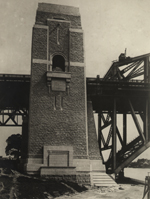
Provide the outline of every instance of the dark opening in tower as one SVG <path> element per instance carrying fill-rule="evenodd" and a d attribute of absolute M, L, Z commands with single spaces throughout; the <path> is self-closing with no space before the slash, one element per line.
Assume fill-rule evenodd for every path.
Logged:
<path fill-rule="evenodd" d="M 52 64 L 53 62 L 52 66 L 52 70 L 55 71 L 65 71 L 65 58 L 64 60 L 63 56 L 59 55 L 56 55 L 53 57 Z"/>

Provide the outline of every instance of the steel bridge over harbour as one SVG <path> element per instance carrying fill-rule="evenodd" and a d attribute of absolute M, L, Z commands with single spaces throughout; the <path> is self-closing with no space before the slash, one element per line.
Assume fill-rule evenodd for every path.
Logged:
<path fill-rule="evenodd" d="M 93 105 L 93 109 L 98 115 L 98 139 L 100 151 L 101 155 L 103 159 L 103 163 L 105 164 L 107 173 L 114 173 L 117 175 L 122 173 L 124 168 L 132 161 L 143 152 L 150 146 L 150 71 L 149 60 L 150 54 L 144 55 L 132 58 L 128 57 L 128 58 L 125 57 L 117 62 L 114 62 L 104 77 L 100 79 L 98 75 L 97 78 L 87 78 L 87 94 L 88 100 L 91 100 Z M 127 136 L 133 132 L 128 132 L 127 115 L 131 115 L 132 117 L 138 133 L 137 132 L 138 136 L 134 138 L 131 142 L 127 143 Z M 122 115 L 123 133 L 121 134 L 117 125 L 117 115 Z M 103 152 L 110 150 L 109 158 L 105 161 L 103 156 Z M 117 151 L 117 141 L 121 145 L 121 149 Z M 139 121 L 139 117 L 141 118 L 142 122 Z"/>
<path fill-rule="evenodd" d="M 111 67 L 103 78 L 98 77 L 94 78 L 87 78 L 87 100 L 92 101 L 93 109 L 98 115 L 98 139 L 99 147 L 103 162 L 105 164 L 107 173 L 114 173 L 117 175 L 122 172 L 125 167 L 139 155 L 147 149 L 150 145 L 150 71 L 149 60 L 150 54 L 144 55 L 132 58 L 128 57 L 120 57 L 119 61 L 113 62 Z M 21 126 L 22 124 L 18 119 L 19 116 L 24 117 L 28 115 L 29 105 L 30 83 L 30 75 L 18 75 L 0 74 L 0 126 Z M 127 116 L 131 115 L 137 130 L 138 134 L 131 142 L 127 142 L 127 136 L 133 132 L 128 132 Z M 122 115 L 123 133 L 120 133 L 117 124 L 117 115 Z M 109 150 L 110 152 L 108 160 L 104 160 L 103 152 Z M 118 151 L 117 149 L 118 141 L 121 147 Z M 138 121 L 140 116 L 142 123 Z"/>

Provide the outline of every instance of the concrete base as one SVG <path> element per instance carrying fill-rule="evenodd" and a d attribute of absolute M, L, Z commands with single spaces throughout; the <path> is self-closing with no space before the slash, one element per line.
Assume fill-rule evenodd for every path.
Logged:
<path fill-rule="evenodd" d="M 116 182 L 107 174 L 104 172 L 91 172 L 91 185 L 94 186 L 100 187 L 107 186 L 105 187 L 112 186 L 118 186 Z"/>
<path fill-rule="evenodd" d="M 61 166 L 55 166 L 57 167 L 52 166 L 52 167 L 48 165 L 42 164 L 42 160 L 41 158 L 37 159 L 39 158 L 29 158 L 25 160 L 22 160 L 22 164 L 24 165 L 23 167 L 23 171 L 26 173 L 30 174 L 36 172 L 34 173 L 40 172 L 40 168 L 53 168 L 51 167 L 56 168 L 76 168 L 76 171 L 79 172 L 90 172 L 91 169 L 90 164 L 90 160 L 88 159 L 73 159 L 72 165 L 69 165 L 69 167 L 65 167 L 60 165 Z"/>
<path fill-rule="evenodd" d="M 105 172 L 105 167 L 103 163 L 102 165 L 102 160 L 90 160 L 91 171 L 94 171 Z"/>
<path fill-rule="evenodd" d="M 76 175 L 76 168 L 74 167 L 41 167 L 40 170 L 40 176 L 55 175 Z"/>
<path fill-rule="evenodd" d="M 81 159 L 73 159 L 72 161 L 72 165 L 67 166 L 69 167 L 60 166 L 56 166 L 55 168 L 62 168 L 60 167 L 66 168 L 70 168 L 75 167 L 77 172 L 83 172 L 100 171 L 105 171 L 105 166 L 103 165 L 101 160 L 97 160 Z M 27 172 L 35 172 L 39 171 L 42 166 L 44 168 L 49 167 L 54 168 L 54 167 L 55 166 L 49 166 L 45 164 L 43 164 L 42 158 L 29 158 L 27 159 L 23 159 L 22 158 L 21 163 L 23 166 L 23 171 Z"/>
<path fill-rule="evenodd" d="M 53 167 L 46 165 L 42 164 L 42 159 L 40 158 L 28 158 L 30 159 L 22 160 L 23 170 L 26 173 L 32 175 L 38 175 L 51 179 L 61 180 L 65 180 L 80 183 L 78 184 L 95 185 L 93 184 L 100 186 L 106 186 L 114 184 L 114 181 L 111 179 L 109 177 L 105 172 L 105 167 L 102 163 L 102 160 L 78 159 L 73 159 L 72 164 L 73 165 L 68 167 L 58 166 Z M 96 178 L 94 175 L 96 171 Z"/>
<path fill-rule="evenodd" d="M 66 148 L 66 147 L 61 148 L 61 152 L 62 151 L 69 151 L 68 160 L 69 166 L 61 166 L 62 163 L 60 158 L 60 165 L 58 166 L 50 166 L 49 161 L 47 161 L 49 157 L 47 152 L 49 149 L 49 151 L 53 150 L 53 148 L 48 146 L 46 146 L 44 152 L 44 158 L 29 158 L 25 160 L 22 160 L 23 170 L 26 173 L 32 175 L 39 175 L 43 177 L 47 177 L 51 179 L 53 178 L 56 179 L 60 179 L 72 181 L 82 184 L 88 184 L 88 185 L 92 184 L 92 172 L 105 172 L 105 167 L 102 163 L 102 160 L 92 159 L 93 160 L 87 159 L 72 158 L 72 150 L 70 147 Z M 59 151 L 60 149 L 60 148 L 54 147 L 55 151 Z"/>

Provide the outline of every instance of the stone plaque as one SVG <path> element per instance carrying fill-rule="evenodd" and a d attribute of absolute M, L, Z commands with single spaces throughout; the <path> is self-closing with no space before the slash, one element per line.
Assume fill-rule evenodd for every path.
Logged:
<path fill-rule="evenodd" d="M 64 167 L 62 166 L 67 167 L 69 166 L 69 152 L 67 151 L 50 151 L 49 156 L 49 166 L 54 167 Z"/>
<path fill-rule="evenodd" d="M 52 86 L 52 91 L 66 91 L 66 81 L 64 80 L 59 80 L 53 79 L 52 82 L 51 86 L 52 84 L 51 88 Z"/>

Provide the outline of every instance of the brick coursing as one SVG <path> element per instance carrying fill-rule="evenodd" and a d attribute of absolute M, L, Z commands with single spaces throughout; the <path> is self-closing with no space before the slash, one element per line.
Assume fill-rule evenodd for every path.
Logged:
<path fill-rule="evenodd" d="M 33 36 L 32 51 L 32 58 L 35 59 L 47 59 L 47 29 L 37 28 L 33 28 Z"/>
<path fill-rule="evenodd" d="M 71 6 L 68 6 L 55 4 L 39 3 L 38 6 L 38 11 L 46 12 L 50 13 L 63 14 L 76 16 L 80 16 L 79 9 L 79 8 Z"/>
<path fill-rule="evenodd" d="M 49 26 L 49 54 L 52 55 L 53 55 L 53 53 L 61 54 L 62 53 L 65 57 L 67 62 L 68 60 L 69 62 L 69 52 L 70 54 L 70 61 L 73 62 L 77 62 L 82 63 L 84 62 L 84 58 L 83 39 L 83 33 L 75 32 L 71 32 L 69 33 L 70 23 L 64 22 L 58 24 L 60 24 L 59 29 L 59 46 L 57 43 L 57 32 L 58 22 L 54 21 L 49 21 L 47 25 Z M 32 53 L 33 59 L 47 59 L 47 29 L 37 28 L 33 28 L 33 38 Z M 69 35 L 70 33 L 70 42 L 69 39 Z M 70 53 L 69 50 L 69 44 L 70 46 Z"/>
<path fill-rule="evenodd" d="M 94 117 L 93 112 L 92 102 L 90 101 L 88 101 L 87 104 L 87 112 L 88 128 L 88 142 L 89 154 L 89 158 L 92 159 L 100 159 L 100 154 L 98 144 L 96 132 Z"/>
<path fill-rule="evenodd" d="M 91 177 L 90 179 L 90 174 L 77 174 L 76 177 L 76 182 L 80 184 L 91 184 L 91 179 L 90 181 Z"/>
<path fill-rule="evenodd" d="M 67 181 L 74 182 L 81 184 L 85 184 L 90 185 L 91 183 L 90 178 L 90 174 L 77 174 L 75 175 L 58 175 L 60 176 L 56 175 L 50 175 L 52 176 L 48 175 L 42 175 L 42 177 L 49 179 L 57 180 L 59 181 L 63 180 Z"/>
<path fill-rule="evenodd" d="M 47 19 L 52 19 L 56 18 L 59 19 L 61 18 L 66 20 L 67 21 L 71 21 L 71 27 L 81 28 L 81 20 L 80 16 L 67 15 L 63 14 L 59 14 L 51 13 L 47 12 L 37 11 L 36 19 L 36 23 L 47 25 Z"/>
<path fill-rule="evenodd" d="M 83 33 L 74 32 L 70 32 L 70 41 L 71 45 L 70 50 L 70 61 L 74 62 L 78 62 L 83 63 L 84 61 L 84 57 L 83 42 Z"/>
<path fill-rule="evenodd" d="M 32 64 L 32 79 L 31 84 L 30 103 L 30 107 L 29 118 L 30 116 L 29 125 L 29 156 L 39 155 L 43 154 L 43 146 L 46 145 L 58 146 L 61 145 L 68 145 L 73 146 L 74 154 L 72 155 L 86 156 L 86 133 L 85 100 L 84 70 L 84 67 L 70 67 L 70 71 L 72 76 L 71 78 L 69 95 L 67 95 L 67 92 L 48 92 L 48 88 L 46 82 L 46 65 L 42 64 Z M 58 109 L 54 110 L 54 97 L 58 97 L 63 96 L 63 110 Z"/>
<path fill-rule="evenodd" d="M 48 25 L 49 27 L 49 44 L 50 54 L 52 55 L 54 53 L 63 53 L 65 55 L 66 59 L 66 61 L 68 61 L 69 47 L 69 30 L 68 32 L 70 25 L 70 23 L 68 23 L 62 22 L 64 23 L 59 22 L 59 23 L 61 25 L 58 26 L 58 23 L 58 22 L 54 21 L 49 21 Z M 59 34 L 58 36 L 59 46 L 57 43 L 57 26 L 58 28 L 59 26 Z"/>

